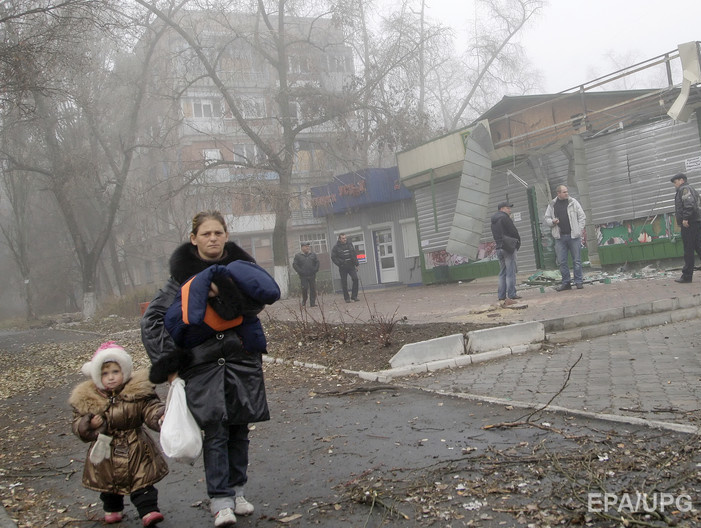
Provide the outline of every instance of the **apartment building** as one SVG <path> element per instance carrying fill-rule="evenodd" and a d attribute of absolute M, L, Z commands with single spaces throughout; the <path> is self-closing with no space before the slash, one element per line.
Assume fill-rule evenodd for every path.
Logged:
<path fill-rule="evenodd" d="M 339 96 L 354 72 L 352 50 L 343 44 L 343 35 L 330 18 L 286 18 L 281 26 L 276 18 L 269 20 L 285 53 L 273 47 L 271 33 L 258 15 L 214 12 L 187 12 L 177 20 L 187 39 L 179 31 L 169 30 L 162 40 L 151 81 L 153 101 L 149 108 L 150 127 L 166 138 L 161 148 L 147 150 L 139 163 L 143 175 L 138 187 L 163 199 L 147 209 L 150 217 L 144 237 L 157 238 L 149 263 L 137 264 L 153 270 L 188 234 L 190 216 L 202 209 L 218 209 L 226 216 L 232 239 L 253 255 L 260 264 L 272 272 L 274 265 L 275 227 L 281 213 L 287 216 L 286 245 L 289 259 L 299 250 L 300 241 L 312 241 L 316 252 L 326 255 L 332 246 L 326 238 L 325 219 L 313 217 L 310 187 L 329 182 L 337 168 L 327 146 L 340 138 L 323 115 L 323 102 Z M 149 274 L 157 281 L 167 276 L 167 270 Z M 277 169 L 288 162 L 292 169 L 286 173 Z M 279 160 L 277 167 L 270 159 Z"/>

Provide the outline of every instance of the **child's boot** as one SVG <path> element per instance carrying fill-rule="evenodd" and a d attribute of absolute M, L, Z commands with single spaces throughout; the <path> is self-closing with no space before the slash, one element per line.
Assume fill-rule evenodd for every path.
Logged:
<path fill-rule="evenodd" d="M 164 520 L 164 516 L 160 512 L 156 511 L 152 511 L 142 517 L 142 522 L 144 527 L 153 526 L 160 522 Z"/>
<path fill-rule="evenodd" d="M 104 521 L 107 524 L 112 524 L 119 523 L 123 520 L 123 516 L 122 512 L 105 512 Z"/>

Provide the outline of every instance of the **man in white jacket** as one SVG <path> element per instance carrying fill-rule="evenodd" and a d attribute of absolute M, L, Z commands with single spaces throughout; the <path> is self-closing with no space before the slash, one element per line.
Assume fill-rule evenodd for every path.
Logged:
<path fill-rule="evenodd" d="M 556 240 L 556 256 L 559 264 L 563 282 L 555 290 L 560 291 L 572 289 L 571 277 L 568 262 L 568 253 L 572 258 L 573 266 L 574 282 L 577 289 L 583 289 L 583 274 L 581 260 L 582 235 L 584 231 L 586 216 L 582 207 L 577 200 L 569 196 L 567 186 L 561 184 L 556 188 L 557 196 L 548 204 L 544 219 L 545 224 L 551 228 L 552 235 Z"/>

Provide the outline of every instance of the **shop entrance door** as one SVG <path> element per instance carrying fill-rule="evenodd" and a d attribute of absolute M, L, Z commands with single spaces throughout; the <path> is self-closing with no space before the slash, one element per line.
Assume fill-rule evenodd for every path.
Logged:
<path fill-rule="evenodd" d="M 379 273 L 379 283 L 398 282 L 398 273 L 395 262 L 393 236 L 391 228 L 386 228 L 373 231 L 373 237 L 375 249 L 376 260 Z"/>

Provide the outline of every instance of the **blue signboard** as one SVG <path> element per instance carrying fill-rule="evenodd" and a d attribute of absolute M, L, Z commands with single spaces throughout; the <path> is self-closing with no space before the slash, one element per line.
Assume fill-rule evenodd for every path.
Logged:
<path fill-rule="evenodd" d="M 412 194 L 400 183 L 397 167 L 383 169 L 370 169 L 349 173 L 335 177 L 333 182 L 319 187 L 311 188 L 313 210 L 315 217 L 321 217 L 367 206 L 393 202 L 412 198 Z"/>

